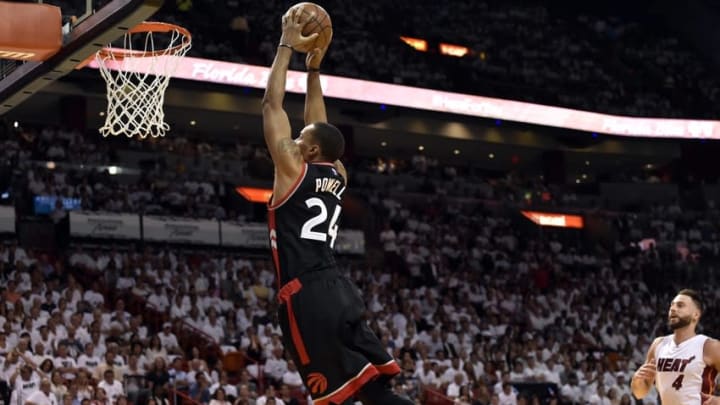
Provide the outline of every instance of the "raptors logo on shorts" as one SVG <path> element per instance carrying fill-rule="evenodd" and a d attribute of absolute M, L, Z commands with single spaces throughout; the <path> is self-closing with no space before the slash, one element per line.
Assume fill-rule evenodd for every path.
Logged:
<path fill-rule="evenodd" d="M 307 380 L 307 384 L 310 389 L 311 393 L 316 395 L 321 394 L 326 391 L 327 387 L 327 381 L 324 375 L 318 372 L 314 372 L 309 374 Z"/>

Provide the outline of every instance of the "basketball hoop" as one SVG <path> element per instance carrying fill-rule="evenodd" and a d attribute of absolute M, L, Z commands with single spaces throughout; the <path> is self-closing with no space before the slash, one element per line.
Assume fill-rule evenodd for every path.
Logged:
<path fill-rule="evenodd" d="M 127 31 L 123 39 L 123 48 L 107 47 L 98 51 L 94 57 L 107 86 L 107 99 L 108 103 L 105 123 L 98 131 L 104 136 L 125 134 L 128 138 L 137 135 L 141 138 L 163 136 L 171 128 L 164 120 L 164 97 L 170 78 L 177 68 L 181 59 L 191 47 L 191 34 L 185 28 L 172 24 L 156 22 L 145 22 Z M 142 40 L 142 49 L 138 45 L 138 39 Z M 160 44 L 156 50 L 156 42 Z"/>

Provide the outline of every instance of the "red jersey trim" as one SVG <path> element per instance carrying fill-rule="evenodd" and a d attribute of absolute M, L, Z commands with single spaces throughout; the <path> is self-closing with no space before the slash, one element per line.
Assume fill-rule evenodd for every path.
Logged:
<path fill-rule="evenodd" d="M 381 374 L 394 376 L 402 371 L 395 360 L 391 360 L 383 365 L 376 365 L 369 363 L 354 377 L 350 379 L 338 389 L 327 395 L 313 400 L 314 405 L 330 405 L 331 403 L 342 403 L 354 395 L 367 383 L 374 378 Z"/>
<path fill-rule="evenodd" d="M 350 379 L 338 389 L 327 395 L 313 400 L 313 404 L 318 405 L 330 405 L 331 403 L 339 404 L 344 402 L 353 395 L 368 382 L 377 376 L 379 372 L 375 366 L 369 363 L 356 375 L 356 376 Z"/>
<path fill-rule="evenodd" d="M 275 216 L 275 211 L 271 210 L 268 210 L 268 224 L 270 244 L 273 262 L 276 270 L 278 289 L 280 289 L 281 285 L 281 273 L 278 250 L 277 241 L 277 232 L 275 224 L 276 221 Z"/>
<path fill-rule="evenodd" d="M 397 362 L 393 359 L 384 364 L 380 365 L 374 365 L 381 374 L 393 376 L 401 372 L 402 371 Z"/>
<path fill-rule="evenodd" d="M 277 202 L 274 201 L 274 194 L 270 199 L 268 203 L 268 210 L 272 210 L 277 208 L 284 204 L 295 192 L 304 179 L 307 173 L 307 163 L 303 163 L 301 174 L 300 174 L 286 194 Z"/>
<path fill-rule="evenodd" d="M 300 359 L 301 365 L 306 365 L 310 363 L 310 358 L 307 352 L 295 315 L 292 304 L 292 295 L 297 294 L 302 288 L 301 282 L 296 278 L 295 278 L 280 289 L 278 296 L 279 301 L 286 305 L 288 316 L 288 321 L 291 332 L 291 338 Z"/>
<path fill-rule="evenodd" d="M 710 366 L 706 366 L 704 370 L 703 369 L 702 380 L 701 393 L 710 395 L 714 395 L 715 385 L 715 380 L 718 374 L 718 372 L 714 367 Z"/>

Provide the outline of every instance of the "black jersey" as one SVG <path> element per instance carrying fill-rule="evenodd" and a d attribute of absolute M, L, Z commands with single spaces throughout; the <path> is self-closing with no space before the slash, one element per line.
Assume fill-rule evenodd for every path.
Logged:
<path fill-rule="evenodd" d="M 333 251 L 338 231 L 338 223 L 341 212 L 341 201 L 345 188 L 345 181 L 332 163 L 305 163 L 300 176 L 287 195 L 277 201 L 274 196 L 268 208 L 268 220 L 270 241 L 273 260 L 278 276 L 278 281 L 281 286 L 304 273 L 336 266 Z"/>

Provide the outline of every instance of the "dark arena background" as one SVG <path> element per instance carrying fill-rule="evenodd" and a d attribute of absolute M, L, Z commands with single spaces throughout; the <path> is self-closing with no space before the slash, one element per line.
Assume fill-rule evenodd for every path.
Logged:
<path fill-rule="evenodd" d="M 348 184 L 336 249 L 339 266 L 363 291 L 369 325 L 404 371 L 391 381 L 395 391 L 419 404 L 574 404 L 623 405 L 660 403 L 655 389 L 641 401 L 633 397 L 629 382 L 654 338 L 666 334 L 669 303 L 681 288 L 695 288 L 706 306 L 697 332 L 720 337 L 718 280 L 720 259 L 720 5 L 715 0 L 551 1 L 528 0 L 372 1 L 317 1 L 331 14 L 334 34 L 320 71 L 330 120 L 345 134 Z M 0 124 L 0 400 L 7 405 L 25 405 L 47 377 L 57 404 L 221 405 L 310 404 L 309 393 L 282 343 L 276 315 L 278 290 L 269 247 L 266 204 L 272 187 L 273 165 L 263 139 L 261 99 L 280 36 L 281 17 L 293 2 L 234 0 L 57 0 L 0 3 Z M 142 94 L 137 101 L 159 104 L 169 128 L 162 138 L 139 132 L 103 137 L 98 130 L 119 114 L 107 105 L 108 88 L 94 54 L 110 45 L 120 48 L 125 31 L 145 20 L 174 24 L 190 31 L 193 46 L 170 72 L 167 91 Z M 285 104 L 295 135 L 303 126 L 305 55 L 296 53 L 291 61 Z M 110 90 L 118 97 L 131 93 L 127 83 Z M 35 7 L 59 6 L 58 14 Z M 145 108 L 119 105 L 133 113 Z"/>

